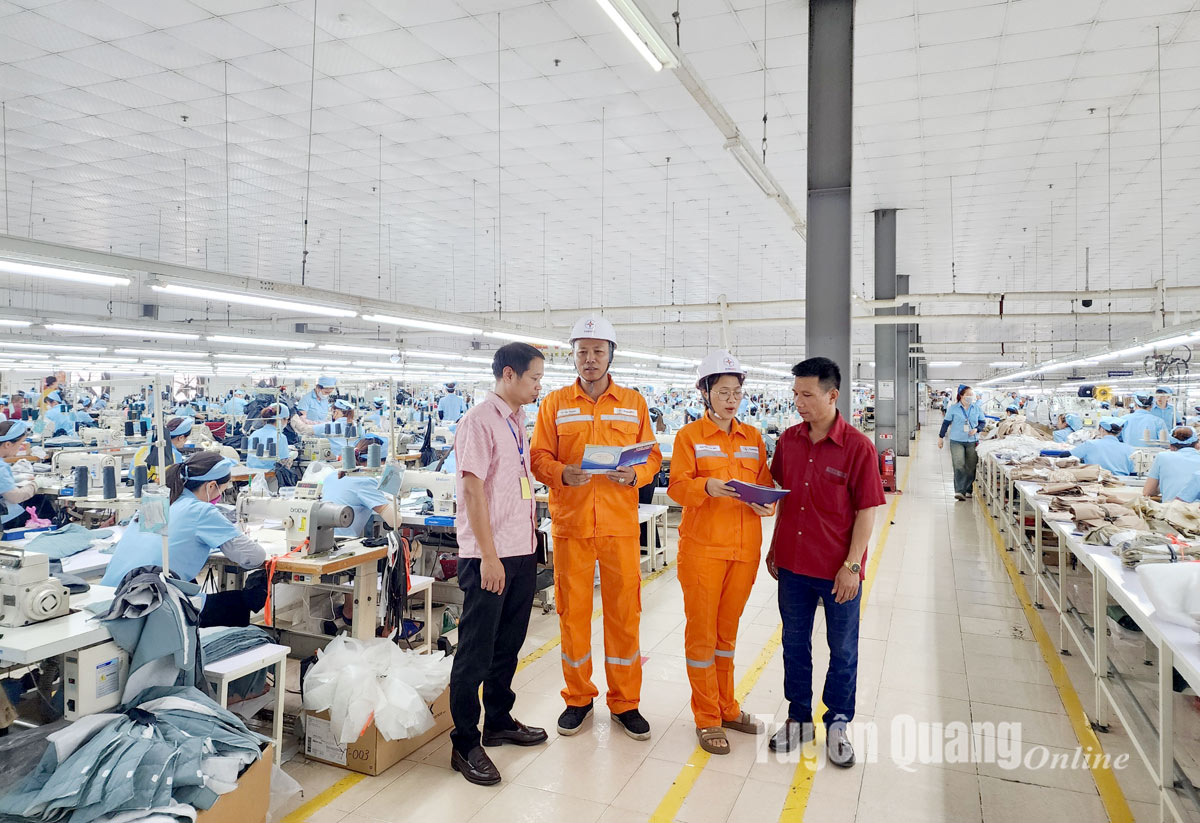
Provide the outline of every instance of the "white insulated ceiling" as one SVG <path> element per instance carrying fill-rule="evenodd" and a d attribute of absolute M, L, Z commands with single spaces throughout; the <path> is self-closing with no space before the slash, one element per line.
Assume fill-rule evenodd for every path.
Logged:
<path fill-rule="evenodd" d="M 7 186 L 0 230 L 23 236 L 299 283 L 306 180 L 311 185 L 308 283 L 455 311 L 521 310 L 699 302 L 804 297 L 804 243 L 722 147 L 723 138 L 671 71 L 652 72 L 591 0 L 317 0 L 315 87 L 312 83 L 313 0 L 0 0 L 0 93 L 7 115 Z M 900 267 L 915 292 L 1082 289 L 1087 246 L 1091 288 L 1148 287 L 1164 268 L 1168 285 L 1197 285 L 1200 233 L 1200 6 L 1197 0 L 862 0 L 857 4 L 855 118 L 855 291 L 873 294 L 871 209 L 900 207 Z M 755 147 L 769 114 L 767 165 L 801 209 L 805 190 L 807 4 L 798 1 L 680 0 L 680 50 Z M 1073 320 L 927 328 L 927 341 L 1065 339 L 1076 336 Z M 802 328 L 737 329 L 737 348 L 763 355 L 799 348 Z M 716 328 L 640 332 L 641 344 L 708 346 L 718 342 Z M 1165 256 L 1160 251 L 1156 26 L 1161 30 Z M 676 0 L 642 0 L 643 7 L 673 41 Z M 1110 320 L 1081 318 L 1078 337 L 1103 340 Z M 1115 338 L 1139 333 L 1149 322 L 1113 316 Z M 27 308 L 50 308 L 66 289 L 47 286 Z M 1068 311 L 1068 303 L 1029 302 L 1007 311 Z M 996 307 L 952 304 L 925 311 L 981 314 Z M 1108 209 L 1108 111 L 1112 122 L 1112 210 Z M 310 92 L 313 100 L 311 174 L 308 165 Z M 680 312 L 647 313 L 647 319 L 684 317 Z"/>

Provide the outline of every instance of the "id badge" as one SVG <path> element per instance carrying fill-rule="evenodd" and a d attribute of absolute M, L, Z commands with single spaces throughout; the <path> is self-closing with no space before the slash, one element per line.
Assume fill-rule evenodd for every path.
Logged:
<path fill-rule="evenodd" d="M 522 500 L 528 500 L 532 499 L 532 493 L 530 481 L 527 476 L 522 476 L 520 479 L 521 484 Z"/>
<path fill-rule="evenodd" d="M 963 426 L 964 434 L 970 435 L 971 431 L 971 428 L 969 424 L 965 423 L 964 424 Z"/>

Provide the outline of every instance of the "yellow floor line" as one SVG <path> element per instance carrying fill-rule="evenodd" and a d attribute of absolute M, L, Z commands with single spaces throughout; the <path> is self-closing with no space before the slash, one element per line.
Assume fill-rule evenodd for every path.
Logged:
<path fill-rule="evenodd" d="M 650 818 L 651 823 L 670 823 L 682 806 L 712 755 L 697 746 L 687 762 L 682 768 L 658 806 Z M 761 676 L 767 664 L 780 647 L 782 639 L 782 623 L 780 623 L 771 637 L 760 651 L 755 661 L 735 688 L 735 697 L 740 703 L 747 696 Z"/>
<path fill-rule="evenodd" d="M 819 753 L 823 747 L 824 735 L 823 724 L 817 722 L 815 740 L 802 748 L 799 762 L 779 817 L 780 823 L 800 823 L 804 817 L 816 776 Z M 896 494 L 886 512 L 885 521 L 875 548 L 868 563 L 868 571 L 865 577 L 860 605 L 860 615 L 865 612 L 898 505 L 903 495 Z M 908 488 L 911 471 L 916 459 L 917 445 L 915 441 L 907 464 L 904 477 L 899 487 L 901 493 Z M 819 700 L 813 718 L 823 716 L 827 708 Z"/>
<path fill-rule="evenodd" d="M 313 815 L 327 806 L 367 776 L 362 774 L 350 774 L 299 807 L 284 818 L 282 823 L 304 823 Z M 561 635 L 547 642 L 519 661 L 517 671 L 521 670 L 546 654 L 561 643 Z M 670 566 L 666 566 L 645 576 L 640 584 L 643 588 L 651 582 L 661 577 L 673 568 Z M 602 613 L 602 608 L 597 608 L 592 615 L 593 623 Z"/>
<path fill-rule="evenodd" d="M 1111 823 L 1133 823 L 1134 817 L 1126 798 L 1115 776 L 1106 764 L 1106 758 L 1094 756 L 1104 751 L 1093 729 L 1067 671 L 1022 582 L 1013 560 L 1009 557 L 1003 540 L 981 496 L 978 501 L 998 552 L 1014 588 L 1078 741 L 1088 759 L 1095 784 Z"/>

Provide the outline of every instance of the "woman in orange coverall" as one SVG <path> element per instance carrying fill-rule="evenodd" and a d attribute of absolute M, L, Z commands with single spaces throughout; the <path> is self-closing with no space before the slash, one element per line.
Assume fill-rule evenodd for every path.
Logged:
<path fill-rule="evenodd" d="M 768 507 L 740 501 L 737 491 L 726 482 L 732 480 L 773 487 L 766 450 L 759 429 L 736 420 L 746 371 L 730 353 L 717 350 L 700 363 L 697 385 L 707 410 L 702 418 L 681 428 L 675 437 L 668 494 L 684 508 L 679 531 L 678 578 L 684 595 L 686 667 L 692 690 L 692 705 L 700 747 L 712 754 L 727 754 L 730 750 L 725 728 L 757 735 L 764 727 L 743 710 L 734 696 L 734 653 L 739 621 L 758 572 L 762 539 L 761 517 L 774 514 L 774 503 Z"/>

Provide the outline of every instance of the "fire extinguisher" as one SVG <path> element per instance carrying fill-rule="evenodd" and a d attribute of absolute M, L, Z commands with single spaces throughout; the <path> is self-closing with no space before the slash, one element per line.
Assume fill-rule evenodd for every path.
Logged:
<path fill-rule="evenodd" d="M 884 490 L 888 492 L 896 492 L 895 459 L 895 453 L 893 449 L 889 448 L 883 451 L 880 455 L 880 471 L 883 484 Z"/>

